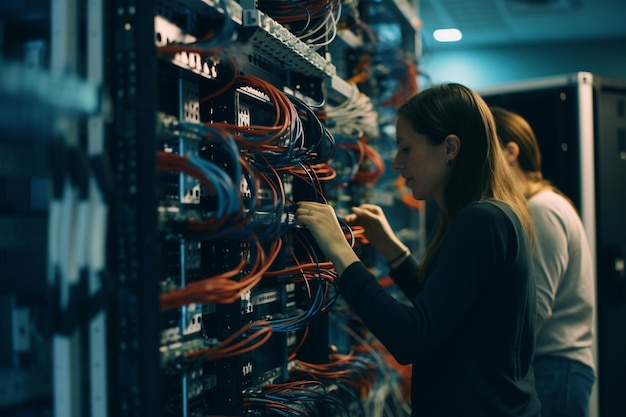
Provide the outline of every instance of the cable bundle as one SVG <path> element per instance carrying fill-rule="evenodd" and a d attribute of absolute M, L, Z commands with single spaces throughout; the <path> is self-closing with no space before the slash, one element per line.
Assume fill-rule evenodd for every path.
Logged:
<path fill-rule="evenodd" d="M 282 246 L 282 239 L 278 238 L 271 242 L 267 255 L 263 250 L 260 242 L 256 237 L 252 236 L 254 250 L 250 253 L 242 254 L 242 260 L 236 267 L 226 272 L 189 283 L 183 288 L 160 295 L 160 306 L 161 310 L 177 308 L 194 303 L 206 303 L 229 304 L 241 299 L 241 295 L 258 285 L 264 274 L 274 262 L 279 253 Z M 243 268 L 248 264 L 249 272 L 241 277 Z"/>
<path fill-rule="evenodd" d="M 376 401 L 376 397 L 372 399 L 374 408 L 381 408 L 379 404 L 375 404 L 382 402 L 386 408 L 393 406 L 396 408 L 393 412 L 388 411 L 384 415 L 405 416 L 409 416 L 411 411 L 407 405 L 410 404 L 410 389 L 412 365 L 400 365 L 382 344 L 367 329 L 363 328 L 361 334 L 356 331 L 353 326 L 343 323 L 338 323 L 339 327 L 349 334 L 354 341 L 352 348 L 355 353 L 361 357 L 374 364 L 378 374 L 377 378 L 379 386 L 383 386 L 387 387 L 385 394 L 383 399 Z M 346 313 L 353 316 L 354 320 L 361 321 L 349 311 Z M 372 415 L 383 415 L 383 409 L 379 414 Z"/>
<path fill-rule="evenodd" d="M 234 80 L 232 87 L 252 87 L 267 95 L 275 110 L 275 119 L 271 125 L 239 125 L 223 122 L 209 122 L 205 125 L 226 130 L 240 143 L 240 148 L 251 152 L 258 151 L 281 154 L 287 153 L 289 160 L 294 149 L 298 145 L 302 146 L 302 139 L 301 135 L 302 129 L 301 123 L 294 106 L 287 96 L 270 83 L 257 77 L 246 75 L 238 75 Z M 217 96 L 217 92 L 203 98 L 201 103 Z"/>
<path fill-rule="evenodd" d="M 226 0 L 219 0 L 219 5 L 223 14 L 221 24 L 211 24 L 209 31 L 198 38 L 188 35 L 185 37 L 193 41 L 187 43 L 175 42 L 157 47 L 157 52 L 164 54 L 172 54 L 184 52 L 189 53 L 208 54 L 216 54 L 224 47 L 232 43 L 236 35 L 236 26 L 230 14 Z M 217 27 L 218 31 L 214 31 Z"/>
<path fill-rule="evenodd" d="M 385 165 L 382 156 L 371 146 L 364 142 L 362 149 L 364 153 L 362 162 L 359 165 L 358 169 L 353 178 L 354 182 L 366 184 L 374 184 L 381 176 L 384 172 Z"/>
<path fill-rule="evenodd" d="M 369 97 L 361 93 L 355 83 L 350 83 L 350 96 L 342 103 L 335 106 L 327 104 L 324 109 L 317 112 L 318 117 L 322 120 L 326 121 L 331 127 L 331 131 L 336 131 L 343 134 L 351 136 L 359 137 L 363 136 L 367 133 L 378 132 L 378 115 Z"/>
<path fill-rule="evenodd" d="M 206 160 L 196 156 L 183 156 L 168 152 L 162 151 L 158 153 L 158 167 L 160 171 L 177 171 L 191 176 L 195 178 L 201 183 L 205 190 L 215 197 L 216 201 L 221 202 L 216 207 L 215 223 L 213 222 L 216 228 L 221 224 L 224 224 L 228 218 L 236 219 L 237 217 L 241 218 L 243 210 L 243 206 L 241 196 L 233 180 L 224 170 L 212 163 Z"/>
<path fill-rule="evenodd" d="M 342 5 L 341 0 L 259 0 L 258 5 L 259 9 L 287 28 L 299 39 L 313 48 L 318 48 L 330 44 L 336 36 L 337 32 L 337 23 L 341 14 Z"/>
<path fill-rule="evenodd" d="M 345 149 L 351 151 L 354 156 L 349 159 L 354 161 L 354 165 L 349 172 L 350 177 L 343 180 L 346 182 L 350 181 L 363 184 L 373 184 L 383 175 L 385 168 L 384 160 L 378 151 L 367 143 L 366 137 L 361 137 L 357 139 L 353 139 L 348 136 L 341 136 L 342 139 L 337 144 L 337 148 Z"/>
<path fill-rule="evenodd" d="M 180 135 L 184 134 L 199 139 L 199 148 L 211 147 L 214 156 L 219 154 L 222 159 L 216 163 L 207 159 L 194 154 L 188 155 L 180 155 L 164 151 L 159 152 L 157 157 L 159 170 L 163 172 L 173 171 L 182 173 L 198 180 L 202 187 L 206 200 L 211 202 L 213 211 L 210 216 L 203 215 L 195 217 L 171 220 L 169 225 L 184 232 L 193 232 L 202 233 L 205 238 L 214 238 L 226 236 L 249 223 L 256 210 L 256 203 L 258 184 L 257 176 L 250 165 L 241 155 L 234 139 L 226 131 L 191 123 L 168 126 L 171 134 Z M 240 191 L 240 184 L 244 180 L 250 189 L 250 198 L 244 201 L 243 197 Z"/>
<path fill-rule="evenodd" d="M 295 154 L 291 162 L 302 162 L 312 164 L 318 164 L 326 162 L 333 156 L 335 149 L 335 140 L 332 134 L 320 120 L 317 116 L 313 108 L 303 100 L 293 95 L 287 94 L 287 96 L 294 106 L 300 119 L 303 130 L 304 148 L 299 154 Z"/>
<path fill-rule="evenodd" d="M 230 335 L 221 342 L 211 347 L 203 349 L 197 349 L 187 352 L 186 357 L 192 359 L 202 357 L 208 360 L 217 360 L 245 354 L 258 348 L 269 340 L 272 334 L 272 328 L 268 325 L 267 321 L 259 320 L 247 324 Z M 257 330 L 252 331 L 253 328 Z"/>
<path fill-rule="evenodd" d="M 308 183 L 317 190 L 320 196 L 319 201 L 323 201 L 320 181 L 329 181 L 337 175 L 326 162 L 334 154 L 335 144 L 333 135 L 318 118 L 315 111 L 299 97 L 283 93 L 271 84 L 257 77 L 246 75 L 240 75 L 234 78 L 230 88 L 251 88 L 266 96 L 274 111 L 274 121 L 266 125 L 241 125 L 225 122 L 209 122 L 205 125 L 228 131 L 235 139 L 240 150 L 257 170 L 264 171 L 270 178 L 277 178 L 276 173 L 288 173 Z M 201 103 L 215 98 L 226 91 L 222 89 L 219 93 L 214 93 L 202 99 Z"/>
<path fill-rule="evenodd" d="M 330 355 L 329 362 L 320 364 L 316 363 L 310 363 L 299 360 L 295 360 L 290 372 L 291 379 L 309 379 L 320 380 L 327 386 L 335 385 L 344 392 L 354 398 L 354 403 L 361 405 L 361 399 L 373 386 L 377 379 L 376 369 L 373 363 L 368 363 L 356 355 L 334 353 Z"/>
<path fill-rule="evenodd" d="M 381 88 L 382 92 L 379 96 L 387 98 L 380 100 L 380 106 L 390 106 L 396 108 L 418 92 L 418 69 L 414 58 L 401 49 L 387 50 L 378 53 L 375 57 L 373 68 L 375 68 L 373 75 L 378 79 L 378 84 Z"/>
<path fill-rule="evenodd" d="M 292 246 L 287 248 L 291 258 L 292 266 L 265 272 L 263 277 L 265 281 L 273 280 L 278 284 L 297 283 L 303 283 L 306 287 L 309 300 L 308 308 L 301 313 L 284 319 L 270 320 L 270 324 L 276 332 L 287 332 L 299 330 L 311 323 L 314 319 L 330 310 L 334 304 L 338 295 L 336 287 L 336 274 L 331 262 L 320 262 L 303 229 L 294 228 L 291 235 L 299 247 L 295 248 Z M 299 249 L 302 253 L 296 254 Z"/>
<path fill-rule="evenodd" d="M 327 415 L 329 408 L 336 411 L 338 417 L 349 416 L 348 412 L 340 399 L 329 395 L 326 388 L 320 381 L 310 380 L 290 381 L 278 384 L 268 384 L 262 387 L 259 392 L 248 391 L 244 399 L 244 406 L 250 409 L 257 409 L 267 413 L 282 416 L 318 416 Z"/>
<path fill-rule="evenodd" d="M 336 178 L 328 184 L 331 187 L 335 187 L 339 188 L 344 186 L 351 181 L 352 181 L 359 167 L 363 162 L 365 153 L 364 142 L 361 141 L 354 137 L 345 135 L 336 135 L 336 143 L 334 156 L 329 160 L 329 164 L 337 174 Z"/>

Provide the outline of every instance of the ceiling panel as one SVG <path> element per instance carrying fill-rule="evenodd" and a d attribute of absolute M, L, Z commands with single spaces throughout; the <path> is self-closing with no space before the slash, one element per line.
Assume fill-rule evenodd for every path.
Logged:
<path fill-rule="evenodd" d="M 423 24 L 422 36 L 425 46 L 431 49 L 449 49 L 525 43 L 556 42 L 569 42 L 608 38 L 626 38 L 626 0 L 419 0 L 419 14 Z M 463 31 L 463 40 L 453 44 L 438 44 L 432 37 L 433 29 L 455 27 Z"/>

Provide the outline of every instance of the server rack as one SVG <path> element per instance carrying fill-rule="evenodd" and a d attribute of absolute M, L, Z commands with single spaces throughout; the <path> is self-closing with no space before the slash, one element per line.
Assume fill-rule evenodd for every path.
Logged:
<path fill-rule="evenodd" d="M 0 268 L 11 280 L 2 280 L 0 306 L 4 313 L 0 328 L 12 336 L 0 341 L 0 412 L 9 416 L 144 416 L 265 415 L 261 408 L 249 405 L 263 400 L 265 387 L 295 375 L 304 380 L 312 375 L 305 363 L 333 365 L 330 358 L 347 352 L 366 331 L 355 327 L 347 337 L 345 327 L 354 326 L 346 309 L 330 316 L 331 303 L 322 304 L 309 326 L 308 342 L 288 326 L 274 332 L 264 346 L 217 360 L 210 357 L 211 349 L 237 335 L 239 342 L 264 330 L 259 322 L 294 318 L 319 300 L 308 295 L 324 293 L 320 278 L 305 285 L 272 275 L 291 258 L 285 249 L 276 257 L 264 283 L 236 296 L 234 302 L 219 300 L 162 304 L 164 296 L 248 260 L 236 277 L 242 282 L 274 246 L 270 238 L 256 245 L 223 237 L 213 240 L 186 230 L 192 220 L 216 217 L 218 185 L 166 164 L 190 157 L 206 171 L 209 162 L 229 175 L 236 171 L 224 138 L 199 139 L 200 123 L 231 123 L 239 133 L 250 125 L 271 125 L 277 105 L 272 98 L 277 93 L 258 80 L 268 82 L 289 97 L 303 125 L 314 132 L 318 115 L 306 106 L 321 102 L 329 113 L 353 95 L 362 111 L 351 126 L 340 126 L 376 140 L 359 162 L 354 150 L 363 146 L 347 133 L 332 133 L 337 141 L 332 168 L 342 175 L 325 189 L 308 187 L 308 178 L 290 173 L 270 174 L 249 163 L 273 158 L 241 149 L 248 159 L 243 175 L 233 183 L 245 205 L 254 200 L 264 210 L 254 210 L 258 231 L 276 235 L 276 218 L 287 228 L 293 228 L 293 207 L 266 208 L 280 190 L 292 201 L 317 198 L 326 192 L 339 211 L 375 196 L 392 204 L 399 187 L 373 188 L 388 153 L 380 158 L 374 146 L 388 146 L 389 138 L 379 137 L 377 113 L 381 88 L 377 79 L 348 82 L 360 55 L 373 56 L 367 46 L 338 38 L 339 45 L 310 46 L 285 26 L 271 17 L 271 2 L 204 0 L 127 0 L 78 2 L 74 0 L 33 0 L 0 7 L 2 28 L 25 27 L 36 6 L 41 29 L 3 37 L 3 56 L 16 55 L 17 65 L 0 60 L 0 105 L 9 117 L 0 117 L 0 148 L 20 161 L 0 164 L 0 206 L 3 237 L 0 241 Z M 385 362 L 384 349 L 375 346 L 362 355 L 378 362 L 385 376 L 357 361 L 349 369 L 352 379 L 368 383 L 362 386 L 341 382 L 326 385 L 324 395 L 313 390 L 295 406 L 314 415 L 339 415 L 398 407 L 400 375 Z M 392 0 L 381 2 L 345 2 L 356 20 L 383 16 L 417 52 L 416 1 Z M 231 35 L 222 39 L 239 72 L 226 63 L 189 39 L 216 33 Z M 32 77 L 22 54 L 33 39 L 41 43 L 39 68 Z M 407 239 L 412 248 L 420 244 L 420 218 L 400 216 L 416 232 Z M 237 72 L 244 76 L 237 87 L 205 100 Z M 317 155 L 331 155 L 331 135 L 321 128 Z M 285 246 L 297 252 L 299 235 L 285 237 Z M 25 138 L 25 125 L 31 142 L 8 140 L 16 131 Z M 210 353 L 192 360 L 188 353 L 205 349 Z M 12 99 L 25 97 L 24 107 L 13 108 Z M 406 407 L 386 412 L 395 416 L 408 413 Z M 301 363 L 287 357 L 298 348 Z M 6 216 L 9 205 L 19 208 Z"/>
<path fill-rule="evenodd" d="M 372 101 L 378 86 L 373 80 L 362 87 L 370 97 L 359 92 L 334 65 L 348 59 L 331 51 L 325 40 L 317 46 L 302 28 L 317 22 L 319 10 L 299 22 L 287 19 L 273 2 L 181 0 L 177 1 L 113 2 L 106 13 L 112 24 L 110 73 L 115 119 L 111 153 L 115 182 L 120 184 L 113 216 L 116 229 L 111 245 L 112 275 L 119 277 L 109 345 L 114 372 L 110 379 L 111 410 L 114 415 L 200 416 L 205 415 L 265 415 L 264 406 L 289 407 L 316 415 L 340 415 L 361 412 L 368 402 L 377 401 L 372 395 L 359 399 L 356 387 L 317 375 L 325 386 L 323 397 L 316 391 L 266 393 L 274 385 L 310 380 L 315 365 L 332 368 L 336 354 L 329 349 L 332 323 L 328 314 L 337 297 L 324 272 L 317 278 L 289 280 L 285 274 L 299 255 L 319 257 L 314 248 L 301 245 L 309 238 L 293 224 L 293 203 L 302 199 L 324 201 L 326 193 L 338 192 L 332 201 L 341 204 L 366 198 L 372 184 L 356 186 L 346 192 L 325 184 L 324 171 L 310 167 L 334 162 L 341 135 L 317 121 L 348 99 L 356 99 L 362 111 L 350 128 L 335 120 L 339 127 L 372 137 L 379 133 Z M 296 110 L 298 126 L 267 145 L 259 146 L 250 135 L 261 126 L 272 127 Z M 239 231 L 211 221 L 225 214 L 237 225 L 242 217 L 228 213 L 234 206 L 219 199 L 238 189 L 240 203 L 253 219 Z M 228 178 L 209 184 L 197 172 L 218 166 L 232 179 L 233 186 L 221 189 Z M 239 294 L 222 289 L 225 273 L 247 289 Z M 342 369 L 358 380 L 378 378 L 357 366 Z M 284 167 L 285 154 L 294 152 L 300 160 Z M 220 298 L 203 291 L 203 287 L 219 286 Z M 264 279 L 250 288 L 243 284 L 262 273 Z M 361 14 L 380 4 L 364 2 Z M 292 138 L 303 131 L 320 137 Z M 239 162 L 229 151 L 238 146 Z M 314 110 L 324 102 L 324 112 Z M 363 165 L 362 174 L 372 168 Z M 307 278 L 312 272 L 299 272 Z"/>
<path fill-rule="evenodd" d="M 581 215 L 596 264 L 596 285 L 597 303 L 596 354 L 598 367 L 597 394 L 594 389 L 591 401 L 591 414 L 610 417 L 622 415 L 626 407 L 624 376 L 626 369 L 626 359 L 623 354 L 626 349 L 626 270 L 624 264 L 626 253 L 626 188 L 624 184 L 626 173 L 626 80 L 608 78 L 586 72 L 569 74 L 510 84 L 480 92 L 489 104 L 507 108 L 520 114 L 527 119 L 535 131 L 541 148 L 544 175 L 571 198 Z"/>

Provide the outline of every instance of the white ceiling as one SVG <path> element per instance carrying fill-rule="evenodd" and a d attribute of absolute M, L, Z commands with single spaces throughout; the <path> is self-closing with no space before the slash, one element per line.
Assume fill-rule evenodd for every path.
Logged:
<path fill-rule="evenodd" d="M 423 47 L 431 49 L 450 49 L 527 43 L 568 42 L 614 38 L 626 38 L 626 0 L 418 0 L 419 14 L 423 24 L 422 37 Z M 443 44 L 436 42 L 432 37 L 432 32 L 435 28 L 457 27 L 463 32 L 463 38 L 460 42 Z"/>

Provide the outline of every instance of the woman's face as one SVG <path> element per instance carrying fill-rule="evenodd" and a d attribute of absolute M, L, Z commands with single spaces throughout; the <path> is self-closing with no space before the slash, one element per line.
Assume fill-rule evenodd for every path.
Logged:
<path fill-rule="evenodd" d="M 399 171 L 406 180 L 406 185 L 411 188 L 413 197 L 419 200 L 436 200 L 442 207 L 443 199 L 443 193 L 449 170 L 446 152 L 446 140 L 439 145 L 432 145 L 428 143 L 426 136 L 415 132 L 410 123 L 405 117 L 399 116 L 396 127 L 396 138 L 398 150 L 393 162 L 393 168 Z"/>

